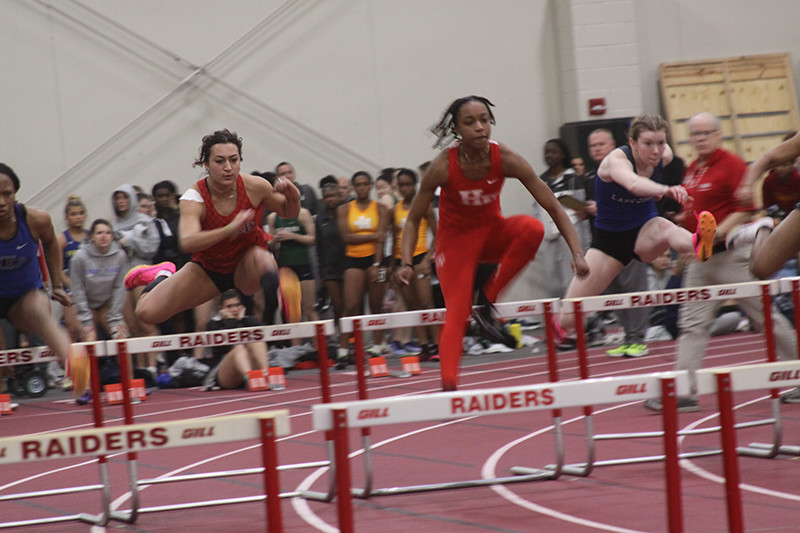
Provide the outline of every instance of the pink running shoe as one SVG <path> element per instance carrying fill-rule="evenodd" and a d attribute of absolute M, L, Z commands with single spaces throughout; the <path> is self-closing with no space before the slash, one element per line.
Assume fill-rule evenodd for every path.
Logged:
<path fill-rule="evenodd" d="M 711 257 L 716 230 L 717 225 L 714 217 L 709 211 L 703 211 L 697 216 L 697 228 L 693 238 L 693 244 L 695 248 L 695 253 L 698 260 L 702 262 L 706 262 Z"/>
<path fill-rule="evenodd" d="M 163 262 L 155 265 L 140 265 L 129 270 L 124 279 L 124 285 L 128 291 L 140 286 L 145 286 L 155 280 L 159 272 L 166 271 L 173 275 L 176 271 L 176 266 L 171 262 Z"/>

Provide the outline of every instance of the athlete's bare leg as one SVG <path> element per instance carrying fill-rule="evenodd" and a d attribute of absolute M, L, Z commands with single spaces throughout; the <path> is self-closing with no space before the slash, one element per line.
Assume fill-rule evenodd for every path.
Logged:
<path fill-rule="evenodd" d="M 759 231 L 751 253 L 750 266 L 751 272 L 760 279 L 769 279 L 789 260 L 793 258 L 800 250 L 800 210 L 794 208 L 788 216 L 773 229 L 771 233 L 763 230 Z"/>
<path fill-rule="evenodd" d="M 643 263 L 650 263 L 662 254 L 670 247 L 680 253 L 694 253 L 695 249 L 693 241 L 693 234 L 687 230 L 662 217 L 656 217 L 647 221 L 643 226 L 638 235 L 634 251 Z"/>
<path fill-rule="evenodd" d="M 138 302 L 136 309 L 136 316 L 144 322 L 154 324 L 162 322 L 181 311 L 195 307 L 212 299 L 220 294 L 220 292 L 199 264 L 189 262 L 176 273 L 154 287 L 151 291 L 144 293 Z"/>
<path fill-rule="evenodd" d="M 51 315 L 48 298 L 45 292 L 37 289 L 28 292 L 21 296 L 8 312 L 8 319 L 17 329 L 29 333 L 36 333 L 41 335 L 46 345 L 53 349 L 59 357 L 62 363 L 66 362 L 69 356 L 70 342 L 70 337 L 67 331 L 57 323 Z"/>
<path fill-rule="evenodd" d="M 590 248 L 585 257 L 590 270 L 589 275 L 584 278 L 574 276 L 567 290 L 565 298 L 577 298 L 601 295 L 623 268 L 622 262 L 594 248 Z M 574 314 L 561 312 L 559 316 L 559 322 L 564 329 L 571 330 L 574 326 Z"/>

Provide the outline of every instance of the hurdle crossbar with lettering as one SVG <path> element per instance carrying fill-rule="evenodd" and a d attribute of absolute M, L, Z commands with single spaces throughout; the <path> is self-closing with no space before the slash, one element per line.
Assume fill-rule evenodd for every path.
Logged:
<path fill-rule="evenodd" d="M 366 379 L 364 371 L 366 358 L 363 332 L 395 328 L 444 324 L 446 317 L 445 309 L 428 309 L 404 312 L 346 317 L 340 319 L 341 332 L 352 333 L 354 341 L 355 362 L 359 401 L 368 399 Z M 543 316 L 546 324 L 550 324 L 550 317 L 559 309 L 559 299 L 551 299 L 498 303 L 496 307 L 497 314 L 502 318 L 515 318 L 539 315 Z M 555 479 L 560 476 L 564 459 L 563 434 L 560 409 L 553 409 L 553 416 L 556 462 L 554 466 L 545 469 L 525 467 L 517 467 L 527 478 L 518 481 Z M 365 482 L 363 488 L 354 489 L 354 494 L 362 498 L 368 498 L 372 489 L 372 479 L 374 474 L 371 447 L 370 426 L 361 426 Z M 556 350 L 551 330 L 547 327 L 547 353 L 550 381 L 558 381 Z M 398 377 L 411 377 L 401 373 Z"/>
<path fill-rule="evenodd" d="M 664 438 L 668 504 L 667 513 L 671 531 L 679 531 L 682 518 L 677 450 L 677 420 L 676 397 L 688 391 L 688 375 L 683 371 L 596 379 L 469 391 L 444 392 L 412 397 L 398 397 L 326 404 L 313 406 L 312 417 L 314 430 L 334 432 L 339 521 L 341 533 L 353 533 L 353 525 L 348 433 L 348 428 L 403 423 L 450 420 L 477 415 L 491 415 L 572 407 L 588 404 L 604 404 L 660 398 L 664 404 Z M 371 495 L 393 495 L 522 482 L 520 475 L 502 478 L 473 480 L 380 489 L 373 489 Z"/>
<path fill-rule="evenodd" d="M 784 292 L 794 292 L 797 297 L 798 278 L 789 278 L 781 280 L 758 281 L 690 288 L 597 296 L 562 300 L 562 312 L 574 314 L 580 377 L 585 380 L 589 378 L 588 352 L 584 322 L 584 313 L 593 311 L 619 310 L 701 302 L 748 298 L 761 298 L 764 312 L 767 361 L 776 361 L 774 334 L 772 328 L 772 296 Z M 595 441 L 658 436 L 652 433 L 638 433 L 594 434 L 592 407 L 584 406 L 587 460 L 583 463 L 564 465 L 564 471 L 569 474 L 588 476 L 594 467 L 663 460 L 663 455 L 614 459 L 602 461 L 595 461 Z M 772 418 L 741 423 L 738 428 L 772 425 L 774 430 L 773 443 L 765 450 L 756 445 L 748 452 L 754 456 L 771 458 L 778 454 L 780 434 L 780 406 L 776 391 L 772 391 Z M 707 450 L 682 454 L 683 458 L 720 454 L 722 450 Z M 684 435 L 711 432 L 720 428 L 684 431 Z M 520 469 L 520 473 L 525 473 L 525 469 Z"/>
<path fill-rule="evenodd" d="M 271 533 L 282 531 L 278 476 L 278 468 L 275 438 L 291 434 L 288 410 L 277 410 L 255 413 L 200 419 L 150 423 L 11 437 L 0 439 L 0 464 L 23 463 L 42 460 L 72 458 L 129 452 L 140 452 L 167 448 L 258 439 L 262 441 L 263 474 L 265 494 L 254 497 L 200 502 L 142 509 L 138 512 L 154 512 L 181 508 L 206 506 L 251 501 L 266 501 L 267 517 L 267 531 Z M 2 523 L 0 528 L 12 527 L 81 519 L 81 515 L 70 515 L 65 517 Z"/>

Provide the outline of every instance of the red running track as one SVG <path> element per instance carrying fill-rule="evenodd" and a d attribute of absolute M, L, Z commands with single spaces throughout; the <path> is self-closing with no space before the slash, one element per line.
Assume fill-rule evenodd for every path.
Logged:
<path fill-rule="evenodd" d="M 565 476 L 553 481 L 354 500 L 357 532 L 441 531 L 448 532 L 667 532 L 663 469 L 661 462 L 598 468 L 587 478 Z M 413 424 L 375 428 L 372 436 L 376 486 L 381 487 L 463 480 L 507 474 L 512 466 L 543 466 L 555 461 L 551 416 L 546 411 L 467 419 L 439 424 Z M 137 422 L 153 422 L 238 413 L 284 407 L 291 412 L 292 435 L 277 444 L 281 464 L 326 459 L 324 436 L 311 431 L 310 406 L 320 400 L 317 371 L 290 372 L 287 390 L 258 393 L 239 391 L 158 390 L 134 410 Z M 800 532 L 800 465 L 797 458 L 781 456 L 772 460 L 740 457 L 746 531 Z M 139 453 L 139 478 L 145 478 L 260 466 L 258 444 L 252 441 Z M 113 522 L 107 527 L 140 532 L 190 531 L 198 533 L 264 531 L 264 504 L 252 503 L 230 506 L 145 514 L 132 527 Z M 727 531 L 721 456 L 681 461 L 685 532 L 712 533 Z M 546 359 L 522 349 L 510 354 L 464 358 L 461 382 L 465 390 L 546 382 Z M 95 461 L 57 460 L 0 467 L 0 495 L 99 482 Z M 91 412 L 51 393 L 40 400 L 24 402 L 16 413 L 0 419 L 0 437 L 90 427 Z M 141 490 L 142 507 L 257 494 L 262 485 L 259 475 L 236 478 L 149 486 Z M 99 494 L 89 493 L 0 503 L 0 521 L 98 511 Z M 599 348 L 589 350 L 592 378 L 672 369 L 676 347 L 674 342 L 651 343 L 649 356 L 637 359 L 611 359 Z M 738 334 L 712 339 L 704 364 L 706 368 L 764 361 L 763 335 Z M 282 501 L 286 532 L 336 531 L 336 505 L 295 499 Z M 621 404 L 598 410 L 594 415 L 595 433 L 660 430 L 661 418 L 637 405 Z M 425 363 L 422 375 L 407 379 L 381 378 L 369 379 L 369 397 L 422 394 L 439 390 L 439 373 L 435 364 Z M 656 439 L 598 442 L 596 460 L 661 454 L 661 441 Z M 585 461 L 584 427 L 580 408 L 563 412 L 567 463 Z M 325 468 L 280 473 L 284 492 L 303 487 L 324 491 L 328 485 Z M 765 393 L 736 395 L 738 421 L 770 417 L 770 406 Z M 127 473 L 124 455 L 110 458 L 115 509 L 128 509 Z M 700 412 L 680 415 L 680 428 L 717 426 L 714 397 L 702 397 Z M 331 373 L 333 401 L 356 399 L 353 370 Z M 800 405 L 785 405 L 783 409 L 784 444 L 800 444 Z M 719 448 L 718 434 L 683 438 L 681 452 Z M 74 522 L 8 531 L 65 532 L 103 531 Z M 578 379 L 577 355 L 572 352 L 559 354 L 560 379 Z M 771 429 L 763 427 L 739 431 L 739 444 L 770 441 Z M 353 463 L 354 484 L 361 485 L 364 471 L 358 457 Z M 120 407 L 108 407 L 105 416 L 119 424 Z M 360 447 L 360 438 L 355 430 L 350 438 L 355 453 Z"/>

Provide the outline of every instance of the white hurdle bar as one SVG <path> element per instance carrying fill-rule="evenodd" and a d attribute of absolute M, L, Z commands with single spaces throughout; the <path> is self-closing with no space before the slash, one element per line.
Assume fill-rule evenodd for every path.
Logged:
<path fill-rule="evenodd" d="M 107 341 L 109 354 L 123 355 L 153 351 L 169 351 L 191 349 L 199 346 L 206 347 L 286 340 L 309 337 L 317 337 L 321 386 L 322 403 L 330 402 L 330 388 L 328 371 L 327 336 L 335 333 L 333 320 L 307 322 L 190 333 L 156 337 L 144 337 Z M 129 483 L 132 494 L 132 508 L 130 512 L 113 512 L 111 518 L 128 523 L 134 523 L 139 509 L 139 487 L 156 483 L 166 483 L 255 474 L 261 472 L 262 468 L 252 468 L 193 475 L 186 475 L 158 480 L 138 480 L 135 452 L 129 455 Z M 331 475 L 327 492 L 309 491 L 280 493 L 281 498 L 300 497 L 329 503 L 335 496 L 335 480 Z M 123 366 L 128 357 L 120 357 L 123 397 L 123 408 L 126 424 L 133 424 L 133 413 L 127 385 L 127 370 Z M 327 467 L 331 465 L 333 451 L 332 434 L 327 439 L 327 460 L 280 466 L 281 470 Z M 191 508 L 194 504 L 186 504 L 186 508 Z"/>
<path fill-rule="evenodd" d="M 600 311 L 650 307 L 697 302 L 761 297 L 764 309 L 767 362 L 776 361 L 775 343 L 772 325 L 772 296 L 782 292 L 794 291 L 797 299 L 798 278 L 788 278 L 783 280 L 759 281 L 742 283 L 635 293 L 617 294 L 562 300 L 563 311 L 574 315 L 581 380 L 589 379 L 587 346 L 583 324 L 584 313 Z M 586 440 L 587 446 L 587 462 L 565 465 L 564 472 L 572 475 L 588 476 L 594 467 L 663 460 L 663 455 L 595 461 L 595 441 L 631 438 L 659 437 L 660 432 L 623 433 L 594 435 L 591 406 L 584 406 Z M 741 448 L 739 453 L 768 458 L 775 457 L 780 449 L 781 434 L 780 403 L 776 388 L 772 392 L 772 418 L 739 424 L 739 428 L 769 425 L 773 426 L 773 443 L 768 445 L 755 444 L 748 448 Z M 722 450 L 707 451 L 682 454 L 680 458 L 687 458 L 721 454 Z M 680 432 L 684 435 L 701 434 L 719 431 L 719 427 Z M 521 474 L 527 473 L 526 469 L 520 469 Z M 710 393 L 716 389 L 705 389 Z M 796 317 L 799 310 L 795 309 Z"/>
<path fill-rule="evenodd" d="M 25 463 L 42 460 L 73 458 L 114 453 L 135 452 L 194 445 L 221 443 L 260 438 L 262 444 L 263 475 L 265 495 L 193 503 L 192 508 L 225 504 L 266 501 L 267 533 L 279 533 L 283 531 L 276 442 L 274 438 L 290 435 L 289 413 L 286 409 L 259 413 L 208 418 L 200 420 L 184 420 L 58 432 L 36 435 L 11 437 L 0 439 L 0 464 Z M 79 514 L 43 519 L 0 523 L 0 528 L 19 527 L 38 524 L 83 520 L 83 516 Z M 181 506 L 166 505 L 142 510 L 138 512 L 154 512 L 185 508 Z"/>
<path fill-rule="evenodd" d="M 98 454 L 98 465 L 101 483 L 93 485 L 75 486 L 23 493 L 8 494 L 0 496 L 0 502 L 58 495 L 79 493 L 97 490 L 101 490 L 101 512 L 96 515 L 86 513 L 76 514 L 74 519 L 94 525 L 103 526 L 108 523 L 110 517 L 111 493 L 110 478 L 108 470 L 107 457 L 103 454 Z M 43 362 L 60 359 L 49 347 L 32 347 L 0 352 L 0 366 L 5 366 Z M 95 396 L 99 397 L 99 377 L 97 373 L 96 356 L 106 356 L 106 346 L 104 341 L 98 342 L 73 343 L 73 346 L 85 347 L 89 355 L 92 366 L 92 388 L 98 390 Z M 93 419 L 95 428 L 103 428 L 103 422 L 102 407 L 98 401 L 93 404 Z M 43 524 L 53 522 L 49 519 L 27 520 L 27 524 Z M 0 528 L 9 526 L 0 523 Z"/>
<path fill-rule="evenodd" d="M 685 371 L 630 376 L 469 391 L 445 392 L 413 397 L 399 397 L 327 404 L 313 406 L 313 424 L 315 430 L 334 432 L 336 471 L 338 490 L 337 502 L 340 533 L 354 533 L 348 431 L 351 427 L 459 419 L 466 416 L 504 414 L 539 410 L 560 409 L 591 404 L 617 403 L 624 401 L 660 398 L 663 404 L 665 463 L 667 494 L 667 513 L 670 533 L 682 532 L 682 510 L 677 448 L 677 395 L 688 391 L 688 378 Z M 390 488 L 373 490 L 372 495 L 393 495 L 522 482 L 519 476 Z"/>
<path fill-rule="evenodd" d="M 397 313 L 348 317 L 340 319 L 341 332 L 354 334 L 355 339 L 356 369 L 359 400 L 368 400 L 366 381 L 364 370 L 366 357 L 362 332 L 401 327 L 410 327 L 444 323 L 446 316 L 445 309 L 431 309 Z M 554 299 L 498 303 L 495 307 L 500 318 L 515 318 L 531 316 L 543 316 L 546 326 L 549 379 L 552 383 L 558 381 L 556 351 L 551 322 L 551 317 L 558 311 L 559 299 Z M 565 456 L 561 409 L 555 408 L 553 412 L 553 416 L 556 463 L 542 468 L 522 467 L 513 467 L 513 472 L 526 477 L 517 479 L 516 482 L 551 480 L 558 478 L 561 474 Z M 369 425 L 363 425 L 361 429 L 365 478 L 364 487 L 352 489 L 353 495 L 360 498 L 368 498 L 372 493 L 374 472 L 371 449 L 371 433 Z"/>

